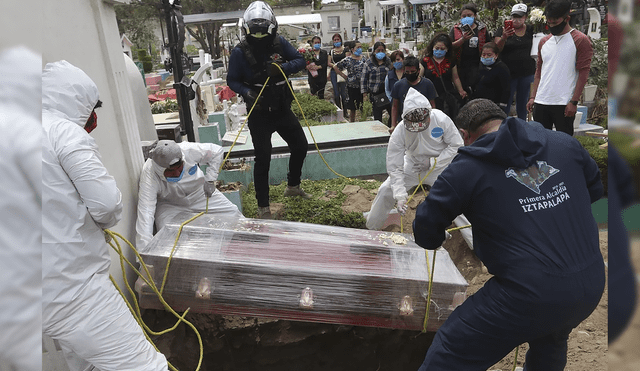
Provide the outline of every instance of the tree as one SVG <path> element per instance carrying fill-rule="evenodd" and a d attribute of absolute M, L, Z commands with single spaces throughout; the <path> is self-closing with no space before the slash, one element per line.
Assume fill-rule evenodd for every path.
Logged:
<path fill-rule="evenodd" d="M 159 6 L 161 5 L 161 0 L 137 0 L 125 5 L 116 5 L 115 8 L 117 23 L 120 34 L 126 34 L 137 49 L 149 49 L 150 45 L 156 45 L 158 40 L 154 32 L 154 30 L 162 16 Z"/>
<path fill-rule="evenodd" d="M 189 33 L 200 45 L 203 50 L 208 53 L 214 58 L 219 58 L 221 54 L 220 31 L 223 22 L 208 22 L 210 23 L 186 25 L 186 28 Z M 183 0 L 182 3 L 183 8 L 181 13 L 186 14 L 202 14 L 243 10 L 254 0 L 227 1 L 223 0 Z M 299 5 L 311 5 L 313 0 L 267 0 L 266 2 L 273 7 Z M 318 4 L 313 3 L 315 7 L 321 6 L 321 0 L 315 0 Z"/>

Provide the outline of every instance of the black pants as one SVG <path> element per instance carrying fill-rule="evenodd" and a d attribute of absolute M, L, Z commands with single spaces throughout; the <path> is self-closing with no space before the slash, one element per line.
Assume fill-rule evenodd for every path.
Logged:
<path fill-rule="evenodd" d="M 384 106 L 379 107 L 375 104 L 374 95 L 375 94 L 370 93 L 369 98 L 370 102 L 372 102 L 372 106 L 373 116 L 374 120 L 379 120 L 377 121 L 383 122 L 382 119 L 383 111 L 386 110 L 389 116 L 389 120 L 387 124 L 388 127 L 390 127 L 391 121 L 391 104 L 388 104 Z"/>
<path fill-rule="evenodd" d="M 564 117 L 564 112 L 567 105 L 544 105 L 535 103 L 533 110 L 533 120 L 539 122 L 546 128 L 552 130 L 554 123 L 557 130 L 573 136 L 574 132 L 573 124 L 575 116 Z"/>
<path fill-rule="evenodd" d="M 479 68 L 479 62 L 469 64 L 467 63 L 458 66 L 459 79 L 464 90 L 470 93 L 470 88 L 472 88 L 476 80 Z"/>
<path fill-rule="evenodd" d="M 327 82 L 326 78 L 324 79 L 309 79 L 310 92 L 312 95 L 316 95 L 320 99 L 324 99 L 324 97 L 325 87 Z"/>
<path fill-rule="evenodd" d="M 280 112 L 272 112 L 256 111 L 249 117 L 248 124 L 255 153 L 254 176 L 254 184 L 258 206 L 263 207 L 269 206 L 269 172 L 272 148 L 271 137 L 273 132 L 277 132 L 287 144 L 290 151 L 289 170 L 287 176 L 289 186 L 296 186 L 300 184 L 303 163 L 306 156 L 308 144 L 306 137 L 298 120 L 289 108 Z"/>
<path fill-rule="evenodd" d="M 347 91 L 348 93 L 347 98 L 347 102 L 346 107 L 350 110 L 362 110 L 363 106 L 363 95 L 361 92 L 359 87 L 354 88 L 347 86 Z"/>

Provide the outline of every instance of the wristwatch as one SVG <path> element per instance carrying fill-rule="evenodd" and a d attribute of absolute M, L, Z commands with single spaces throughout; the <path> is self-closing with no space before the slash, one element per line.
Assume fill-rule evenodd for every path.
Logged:
<path fill-rule="evenodd" d="M 570 101 L 568 102 L 576 106 L 578 105 L 578 101 L 576 100 L 572 100 L 574 101 Z"/>

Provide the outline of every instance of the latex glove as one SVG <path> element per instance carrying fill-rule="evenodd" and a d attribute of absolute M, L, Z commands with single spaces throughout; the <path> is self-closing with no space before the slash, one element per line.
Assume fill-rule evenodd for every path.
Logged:
<path fill-rule="evenodd" d="M 212 196 L 216 189 L 215 181 L 205 181 L 204 185 L 203 186 L 204 192 L 206 197 L 209 198 Z"/>
<path fill-rule="evenodd" d="M 111 235 L 106 232 L 106 230 L 103 230 L 104 235 L 105 239 L 105 241 L 108 245 L 110 243 L 112 239 Z"/>
<path fill-rule="evenodd" d="M 402 199 L 397 201 L 397 210 L 400 215 L 404 216 L 408 208 L 407 201 L 406 199 Z"/>
<path fill-rule="evenodd" d="M 258 94 L 254 91 L 252 90 L 248 90 L 247 93 L 243 94 L 243 98 L 246 103 L 248 109 L 251 109 L 256 101 L 257 98 L 259 102 L 256 104 L 256 108 L 259 108 L 262 97 L 258 98 Z"/>
<path fill-rule="evenodd" d="M 445 231 L 445 240 L 442 242 L 442 246 L 444 246 L 447 242 L 448 241 L 452 238 L 452 236 L 449 232 Z"/>

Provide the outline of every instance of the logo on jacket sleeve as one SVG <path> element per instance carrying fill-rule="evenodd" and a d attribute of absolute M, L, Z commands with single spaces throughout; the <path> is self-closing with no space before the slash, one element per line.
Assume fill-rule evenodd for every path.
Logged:
<path fill-rule="evenodd" d="M 444 129 L 440 127 L 435 127 L 431 130 L 431 134 L 432 138 L 436 139 L 444 135 Z"/>
<path fill-rule="evenodd" d="M 552 176 L 560 172 L 559 170 L 547 164 L 546 161 L 535 161 L 537 163 L 525 169 L 518 169 L 511 167 L 505 171 L 505 176 L 508 178 L 513 178 L 537 194 L 541 193 L 540 186 Z"/>

